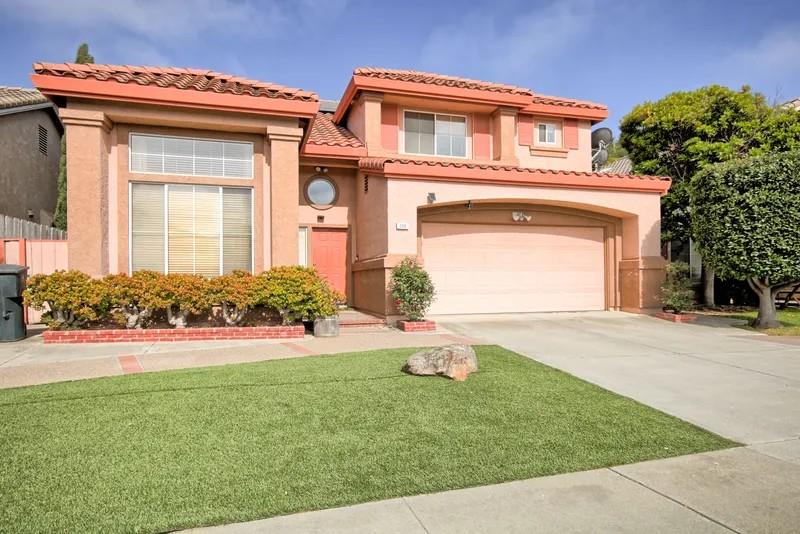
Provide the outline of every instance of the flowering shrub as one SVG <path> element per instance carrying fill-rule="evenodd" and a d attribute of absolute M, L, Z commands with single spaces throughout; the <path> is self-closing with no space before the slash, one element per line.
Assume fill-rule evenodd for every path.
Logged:
<path fill-rule="evenodd" d="M 391 293 L 400 311 L 412 321 L 419 321 L 423 319 L 435 296 L 435 288 L 427 272 L 412 258 L 406 258 L 392 270 L 390 285 Z"/>
<path fill-rule="evenodd" d="M 128 328 L 142 329 L 156 310 L 165 308 L 167 304 L 162 295 L 160 285 L 163 274 L 154 271 L 142 270 L 134 272 L 132 275 L 122 274 L 107 275 L 102 281 L 103 287 L 107 297 L 110 307 L 121 316 L 121 322 Z"/>
<path fill-rule="evenodd" d="M 232 326 L 240 325 L 248 311 L 260 305 L 279 314 L 284 325 L 289 325 L 299 319 L 313 320 L 318 317 L 337 315 L 337 302 L 343 302 L 345 297 L 330 288 L 313 268 L 292 266 L 274 268 L 255 277 L 247 271 L 235 271 L 229 274 L 209 279 L 199 275 L 183 274 L 163 274 L 152 271 L 137 271 L 131 275 L 117 274 L 96 280 L 78 271 L 58 271 L 49 275 L 36 275 L 30 278 L 25 294 L 26 304 L 36 309 L 48 311 L 45 317 L 52 328 L 67 328 L 84 326 L 86 322 L 107 318 L 110 313 L 128 328 L 145 328 L 158 310 L 165 310 L 169 324 L 178 328 L 186 327 L 189 316 L 209 311 L 214 304 L 220 304 L 225 325 Z"/>
<path fill-rule="evenodd" d="M 689 265 L 684 262 L 673 262 L 666 265 L 666 279 L 661 288 L 662 293 L 663 309 L 669 311 L 679 314 L 692 308 L 694 304 L 694 292 L 691 288 L 690 272 Z"/>
<path fill-rule="evenodd" d="M 107 312 L 109 305 L 102 283 L 79 271 L 73 270 L 66 271 L 60 270 L 48 275 L 37 274 L 28 279 L 24 297 L 26 305 L 38 310 L 47 310 L 43 317 L 50 328 L 57 329 L 64 329 L 82 326 L 85 322 L 101 318 Z"/>
<path fill-rule="evenodd" d="M 209 309 L 211 305 L 209 286 L 208 280 L 200 275 L 172 273 L 162 276 L 159 281 L 158 288 L 164 301 L 164 306 L 167 312 L 169 324 L 177 328 L 185 328 L 190 314 L 197 314 Z"/>
<path fill-rule="evenodd" d="M 214 278 L 209 281 L 210 301 L 216 304 L 220 304 L 226 325 L 231 326 L 239 325 L 248 311 L 257 305 L 263 298 L 258 290 L 257 278 L 247 271 L 237 270 L 231 273 Z"/>
<path fill-rule="evenodd" d="M 318 317 L 337 315 L 336 302 L 344 297 L 331 289 L 325 280 L 321 278 L 313 268 L 294 266 L 285 266 L 272 268 L 258 276 L 259 291 L 262 304 L 277 311 L 281 315 L 282 325 L 289 325 L 298 319 L 312 320 Z"/>

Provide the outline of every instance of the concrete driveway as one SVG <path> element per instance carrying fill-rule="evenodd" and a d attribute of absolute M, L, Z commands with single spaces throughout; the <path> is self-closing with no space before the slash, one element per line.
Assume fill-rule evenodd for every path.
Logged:
<path fill-rule="evenodd" d="M 500 316 L 448 316 L 438 318 L 439 323 L 453 331 L 500 345 L 676 416 L 719 434 L 745 444 L 760 444 L 800 438 L 800 345 L 775 342 L 765 336 L 725 325 L 720 321 L 707 325 L 676 324 L 646 316 L 609 312 L 589 312 Z"/>

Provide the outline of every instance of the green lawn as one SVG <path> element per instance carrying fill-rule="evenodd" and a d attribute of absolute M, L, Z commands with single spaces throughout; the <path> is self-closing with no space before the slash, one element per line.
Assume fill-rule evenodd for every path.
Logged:
<path fill-rule="evenodd" d="M 762 330 L 760 331 L 770 335 L 783 336 L 793 336 L 800 335 L 800 309 L 796 308 L 788 308 L 784 310 L 778 310 L 778 318 L 782 325 L 782 327 Z M 757 310 L 751 310 L 726 314 L 722 316 L 750 321 L 755 319 L 757 315 Z"/>
<path fill-rule="evenodd" d="M 413 377 L 399 372 L 411 349 L 377 351 L 115 377 L 0 391 L 0 532 L 152 532 L 246 520 L 379 499 L 601 467 L 729 447 L 736 444 L 640 404 L 500 348 L 477 347 L 480 371 L 463 384 L 437 377 Z"/>

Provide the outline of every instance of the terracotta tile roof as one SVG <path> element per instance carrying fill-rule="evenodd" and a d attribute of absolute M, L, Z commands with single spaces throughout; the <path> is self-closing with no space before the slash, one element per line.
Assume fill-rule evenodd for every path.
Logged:
<path fill-rule="evenodd" d="M 591 109 L 606 110 L 607 106 L 597 103 L 589 101 L 580 100 L 551 96 L 536 93 L 533 97 L 532 102 L 534 104 L 540 104 Z"/>
<path fill-rule="evenodd" d="M 358 148 L 364 148 L 363 143 L 351 132 L 342 126 L 337 125 L 332 122 L 332 115 L 328 113 L 317 113 L 314 123 L 307 142 L 308 144 Z"/>
<path fill-rule="evenodd" d="M 433 160 L 422 160 L 399 158 L 385 158 L 374 157 L 370 158 L 360 158 L 359 167 L 366 171 L 382 171 L 385 164 L 406 164 L 422 166 L 428 166 L 473 169 L 517 172 L 522 173 L 549 174 L 563 176 L 575 176 L 635 179 L 658 181 L 670 181 L 670 177 L 660 176 L 605 173 L 528 168 L 508 165 L 501 165 L 461 162 Z"/>
<path fill-rule="evenodd" d="M 437 74 L 411 70 L 401 70 L 366 67 L 354 69 L 353 76 L 363 76 L 409 82 L 478 90 L 523 95 L 533 94 L 531 90 L 526 88 L 510 85 Z"/>
<path fill-rule="evenodd" d="M 0 86 L 0 109 L 4 109 L 25 106 L 48 103 L 48 99 L 37 90 L 26 88 Z"/>
<path fill-rule="evenodd" d="M 35 63 L 33 67 L 37 74 L 84 79 L 91 79 L 126 84 L 133 83 L 144 86 L 151 85 L 160 87 L 241 95 L 313 102 L 319 101 L 316 93 L 265 82 L 258 81 L 207 70 L 200 69 L 165 67 L 126 66 L 102 64 L 50 63 Z"/>

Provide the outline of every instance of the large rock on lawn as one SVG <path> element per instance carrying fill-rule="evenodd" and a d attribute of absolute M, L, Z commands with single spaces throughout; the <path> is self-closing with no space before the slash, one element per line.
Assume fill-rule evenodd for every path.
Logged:
<path fill-rule="evenodd" d="M 470 373 L 477 371 L 477 357 L 471 346 L 460 344 L 454 344 L 424 350 L 413 354 L 406 362 L 403 371 L 411 374 L 424 376 L 435 375 L 443 375 L 457 381 L 465 381 Z"/>

